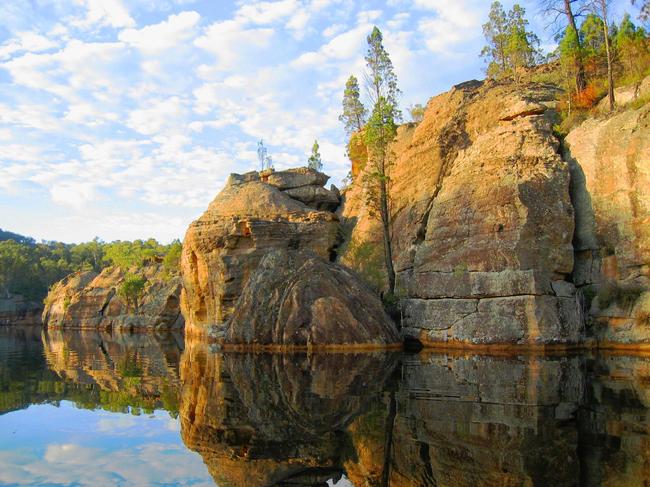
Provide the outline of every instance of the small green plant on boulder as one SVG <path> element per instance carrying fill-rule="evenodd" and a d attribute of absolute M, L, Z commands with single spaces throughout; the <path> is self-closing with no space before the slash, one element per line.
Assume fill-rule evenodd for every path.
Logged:
<path fill-rule="evenodd" d="M 143 276 L 132 274 L 127 274 L 117 290 L 118 296 L 124 300 L 129 308 L 136 312 L 139 310 L 140 301 L 144 293 L 145 286 L 147 281 Z"/>

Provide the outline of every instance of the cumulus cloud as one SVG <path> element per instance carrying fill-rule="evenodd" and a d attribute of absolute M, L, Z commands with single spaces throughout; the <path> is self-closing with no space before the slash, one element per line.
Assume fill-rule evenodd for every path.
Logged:
<path fill-rule="evenodd" d="M 172 48 L 192 38 L 195 34 L 197 25 L 200 20 L 200 15 L 194 11 L 187 11 L 177 14 L 172 14 L 165 21 L 138 29 L 127 29 L 120 32 L 118 38 L 122 41 L 137 48 L 146 54 L 157 54 Z"/>

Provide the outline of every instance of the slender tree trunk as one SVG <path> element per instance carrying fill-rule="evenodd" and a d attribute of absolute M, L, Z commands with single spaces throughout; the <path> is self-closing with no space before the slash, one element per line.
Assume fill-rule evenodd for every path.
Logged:
<path fill-rule="evenodd" d="M 388 202 L 388 193 L 386 167 L 387 152 L 389 149 L 389 142 L 382 125 L 380 136 L 380 153 L 376 154 L 379 158 L 380 196 L 380 211 L 382 222 L 382 226 L 384 253 L 388 285 L 388 291 L 390 295 L 394 294 L 395 284 L 395 274 L 392 257 L 392 246 L 390 228 L 390 218 Z M 374 92 L 375 90 L 376 103 L 380 103 L 381 97 L 381 87 L 375 83 Z M 381 114 L 382 124 L 385 117 Z"/>
<path fill-rule="evenodd" d="M 611 49 L 609 35 L 609 31 L 607 21 L 606 8 L 607 7 L 603 6 L 603 26 L 605 39 L 605 43 L 607 59 L 608 81 L 609 111 L 613 111 L 615 107 L 615 102 L 614 87 L 612 67 L 612 62 Z"/>
<path fill-rule="evenodd" d="M 387 182 L 384 173 L 380 183 L 380 210 L 382 221 L 383 238 L 385 261 L 388 284 L 388 290 L 391 295 L 394 294 L 395 286 L 395 274 L 392 257 L 392 245 L 390 231 L 390 217 L 388 205 L 388 199 Z M 381 166 L 385 166 L 383 162 Z"/>
<path fill-rule="evenodd" d="M 575 61 L 576 73 L 576 86 L 578 93 L 586 89 L 586 79 L 584 65 L 582 57 L 582 45 L 580 40 L 579 33 L 573 12 L 571 6 L 571 0 L 564 0 L 565 11 L 568 21 L 568 23 L 576 39 L 578 49 Z"/>

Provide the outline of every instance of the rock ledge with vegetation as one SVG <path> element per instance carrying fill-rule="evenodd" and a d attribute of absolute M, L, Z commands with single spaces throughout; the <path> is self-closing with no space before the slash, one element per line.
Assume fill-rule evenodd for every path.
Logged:
<path fill-rule="evenodd" d="M 93 271 L 77 271 L 54 285 L 46 299 L 43 314 L 43 323 L 49 328 L 70 328 L 124 331 L 147 331 L 182 328 L 183 322 L 179 304 L 181 287 L 180 277 L 168 272 L 161 262 L 153 260 L 142 266 L 125 271 L 118 266 L 107 267 L 98 274 Z"/>

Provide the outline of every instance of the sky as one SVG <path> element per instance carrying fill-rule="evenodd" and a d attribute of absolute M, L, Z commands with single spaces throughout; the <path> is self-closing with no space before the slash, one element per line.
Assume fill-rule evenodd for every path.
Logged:
<path fill-rule="evenodd" d="M 256 142 L 262 138 L 277 170 L 304 165 L 315 138 L 319 142 L 325 170 L 336 184 L 348 173 L 350 164 L 345 155 L 345 134 L 338 118 L 345 81 L 351 73 L 363 79 L 366 38 L 375 24 L 381 29 L 402 90 L 401 107 L 421 103 L 463 81 L 483 78 L 484 62 L 478 57 L 483 44 L 481 26 L 487 19 L 489 0 L 397 0 L 375 1 L 325 0 L 2 0 L 0 8 L 0 228 L 42 239 L 77 243 L 97 237 L 106 241 L 154 237 L 164 243 L 183 236 L 190 222 L 200 216 L 231 174 L 258 169 Z M 552 48 L 552 30 L 544 30 L 545 20 L 531 0 L 525 1 L 531 24 L 547 49 Z M 630 2 L 617 0 L 614 15 L 620 15 Z M 506 9 L 515 2 L 502 1 Z"/>

